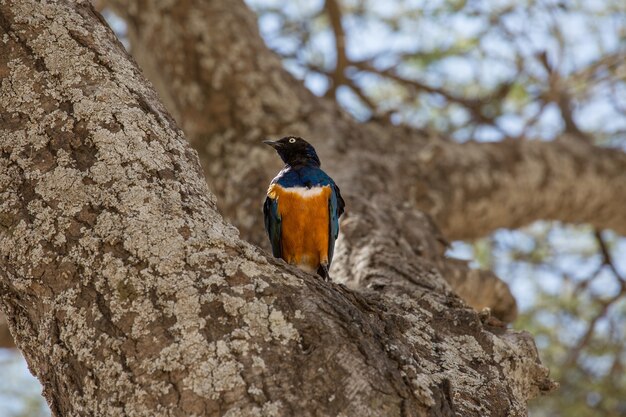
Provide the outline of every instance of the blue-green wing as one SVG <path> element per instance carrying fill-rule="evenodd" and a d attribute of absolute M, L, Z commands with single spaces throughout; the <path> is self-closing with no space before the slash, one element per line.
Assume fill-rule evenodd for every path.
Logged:
<path fill-rule="evenodd" d="M 278 211 L 278 202 L 270 197 L 267 197 L 264 204 L 263 209 L 265 225 L 265 228 L 271 243 L 273 256 L 277 258 L 282 258 L 281 241 L 281 218 Z"/>
<path fill-rule="evenodd" d="M 345 205 L 343 198 L 341 196 L 339 188 L 331 181 L 331 195 L 329 201 L 329 217 L 330 221 L 329 228 L 329 238 L 328 253 L 329 265 L 331 264 L 334 252 L 335 239 L 337 239 L 339 231 L 339 217 L 343 214 Z"/>

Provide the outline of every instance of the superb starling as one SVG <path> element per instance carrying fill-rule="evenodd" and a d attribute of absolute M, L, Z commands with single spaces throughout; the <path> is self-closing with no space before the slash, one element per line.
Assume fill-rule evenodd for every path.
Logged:
<path fill-rule="evenodd" d="M 266 230 L 271 243 L 273 255 L 310 272 L 316 272 L 326 280 L 330 279 L 328 272 L 332 261 L 335 243 L 339 230 L 339 217 L 343 214 L 345 203 L 336 184 L 320 167 L 320 161 L 313 146 L 300 137 L 289 136 L 276 141 L 263 141 L 274 148 L 285 163 L 284 167 L 272 181 L 269 187 L 263 210 Z"/>

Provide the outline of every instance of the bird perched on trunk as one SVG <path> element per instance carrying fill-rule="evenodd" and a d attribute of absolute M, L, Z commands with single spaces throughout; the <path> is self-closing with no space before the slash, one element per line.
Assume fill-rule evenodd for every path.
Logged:
<path fill-rule="evenodd" d="M 263 209 L 266 229 L 271 243 L 273 255 L 310 272 L 316 272 L 327 281 L 329 278 L 328 271 L 333 258 L 334 246 L 339 230 L 339 218 L 344 211 L 345 203 L 336 184 L 320 167 L 321 163 L 313 146 L 300 137 L 289 136 L 276 141 L 263 141 L 274 148 L 286 165 L 270 183 Z"/>

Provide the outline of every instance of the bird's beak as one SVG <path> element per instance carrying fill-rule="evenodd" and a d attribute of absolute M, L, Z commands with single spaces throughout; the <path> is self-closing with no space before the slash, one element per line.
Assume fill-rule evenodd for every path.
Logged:
<path fill-rule="evenodd" d="M 279 143 L 278 141 L 264 140 L 263 143 L 272 147 L 276 149 L 279 145 Z"/>

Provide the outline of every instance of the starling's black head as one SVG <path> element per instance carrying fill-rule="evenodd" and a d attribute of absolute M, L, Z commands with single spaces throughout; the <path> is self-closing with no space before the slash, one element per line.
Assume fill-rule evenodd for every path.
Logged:
<path fill-rule="evenodd" d="M 291 166 L 300 166 L 307 165 L 320 166 L 320 161 L 313 146 L 303 139 L 299 137 L 292 136 L 288 136 L 276 141 L 264 141 L 264 143 L 274 148 L 285 163 Z"/>

